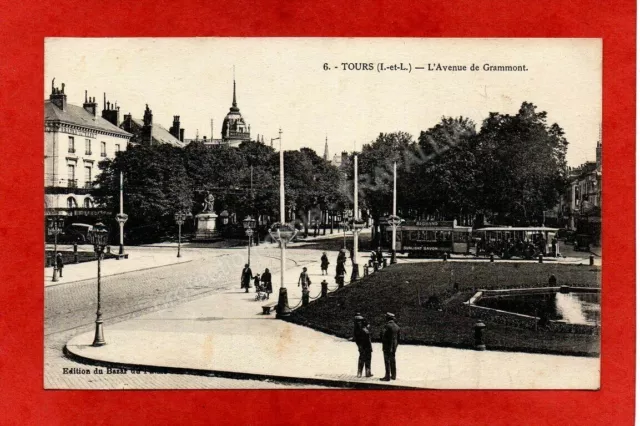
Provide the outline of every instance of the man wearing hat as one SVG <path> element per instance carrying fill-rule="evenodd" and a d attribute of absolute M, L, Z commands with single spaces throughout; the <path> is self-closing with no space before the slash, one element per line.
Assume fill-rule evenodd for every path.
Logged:
<path fill-rule="evenodd" d="M 363 366 L 365 369 L 365 373 L 366 377 L 372 377 L 371 368 L 371 359 L 372 349 L 369 326 L 367 321 L 358 312 L 354 319 L 354 340 L 357 345 L 359 353 L 357 377 L 362 377 Z"/>
<path fill-rule="evenodd" d="M 395 314 L 387 312 L 386 315 L 386 322 L 381 337 L 382 342 L 385 367 L 385 376 L 379 380 L 383 381 L 396 380 L 396 362 L 395 355 L 399 339 L 399 326 L 395 323 Z"/>

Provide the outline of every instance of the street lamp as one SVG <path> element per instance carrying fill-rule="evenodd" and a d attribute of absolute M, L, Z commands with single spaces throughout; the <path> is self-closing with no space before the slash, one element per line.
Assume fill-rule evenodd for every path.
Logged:
<path fill-rule="evenodd" d="M 54 235 L 54 248 L 53 267 L 53 271 L 52 282 L 59 282 L 58 274 L 57 259 L 57 247 L 58 235 L 63 231 L 64 225 L 64 217 L 57 215 L 48 217 L 48 227 L 49 235 Z"/>
<path fill-rule="evenodd" d="M 359 267 L 357 263 L 358 243 L 358 233 L 363 229 L 365 225 L 365 221 L 353 219 L 351 222 L 352 230 L 353 228 L 354 242 L 354 253 L 353 268 L 351 277 L 351 281 L 356 281 L 360 277 L 359 272 Z"/>
<path fill-rule="evenodd" d="M 396 232 L 397 227 L 401 224 L 402 219 L 395 215 L 393 215 L 388 218 L 388 220 L 391 225 L 393 230 L 392 234 L 391 251 L 391 264 L 397 263 L 396 256 Z"/>
<path fill-rule="evenodd" d="M 249 240 L 248 243 L 248 260 L 247 262 L 250 266 L 250 254 L 252 242 L 253 228 L 255 228 L 256 222 L 257 221 L 250 216 L 247 216 L 243 221 L 243 226 L 245 229 L 245 236 L 246 234 Z"/>
<path fill-rule="evenodd" d="M 278 304 L 276 311 L 277 313 L 277 317 L 284 317 L 290 315 L 291 310 L 288 305 L 288 299 L 287 290 L 284 284 L 285 260 L 285 249 L 286 245 L 289 241 L 293 240 L 298 231 L 295 227 L 289 224 L 281 222 L 273 224 L 270 229 L 269 232 L 272 238 L 280 244 L 281 252 L 281 259 L 280 286 Z"/>
<path fill-rule="evenodd" d="M 123 234 L 123 229 L 124 225 L 128 219 L 128 215 L 123 213 L 120 213 L 116 215 L 116 221 L 118 222 L 120 230 L 119 252 L 119 256 L 123 256 L 124 255 Z"/>
<path fill-rule="evenodd" d="M 102 222 L 98 222 L 89 233 L 89 240 L 94 246 L 94 250 L 97 255 L 97 304 L 95 337 L 92 346 L 101 346 L 106 344 L 103 334 L 103 325 L 101 307 L 101 262 L 105 247 L 108 243 L 108 238 L 109 232 Z"/>
<path fill-rule="evenodd" d="M 181 256 L 181 227 L 184 223 L 187 216 L 187 214 L 181 211 L 174 214 L 174 218 L 178 226 L 179 233 L 178 236 L 179 237 L 178 244 L 178 248 L 177 257 L 180 258 Z"/>

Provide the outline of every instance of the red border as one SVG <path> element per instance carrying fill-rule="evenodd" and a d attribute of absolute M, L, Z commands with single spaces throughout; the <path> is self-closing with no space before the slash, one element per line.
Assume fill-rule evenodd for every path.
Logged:
<path fill-rule="evenodd" d="M 0 271 L 0 403 L 1 423 L 12 424 L 280 424 L 509 424 L 620 425 L 632 423 L 634 398 L 635 278 L 634 259 L 635 195 L 635 64 L 636 4 L 630 0 L 613 2 L 556 0 L 499 2 L 482 0 L 420 2 L 415 0 L 374 2 L 323 0 L 304 3 L 272 0 L 220 2 L 214 5 L 198 0 L 175 2 L 146 1 L 100 2 L 25 0 L 1 7 L 0 32 L 2 55 L 0 62 L 0 136 L 0 195 L 1 199 L 0 244 L 4 266 Z M 43 168 L 42 163 L 43 37 L 48 36 L 116 36 L 341 36 L 486 37 L 596 37 L 604 39 L 604 244 L 606 264 L 604 269 L 602 390 L 595 392 L 533 392 L 435 391 L 414 392 L 292 391 L 112 391 L 43 391 L 43 384 L 42 197 Z"/>

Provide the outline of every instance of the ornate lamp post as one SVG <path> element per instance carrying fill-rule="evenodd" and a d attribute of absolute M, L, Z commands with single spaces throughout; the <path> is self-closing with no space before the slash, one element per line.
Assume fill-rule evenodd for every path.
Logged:
<path fill-rule="evenodd" d="M 97 304 L 95 338 L 94 336 L 93 346 L 101 346 L 106 344 L 103 334 L 103 325 L 101 307 L 101 262 L 105 248 L 108 243 L 108 238 L 109 232 L 102 222 L 98 222 L 89 233 L 89 240 L 94 246 L 94 250 L 97 255 Z"/>
<path fill-rule="evenodd" d="M 178 236 L 179 237 L 178 244 L 178 248 L 177 257 L 180 258 L 181 256 L 181 227 L 184 223 L 187 216 L 187 214 L 181 211 L 174 214 L 174 218 L 178 226 L 179 233 Z"/>
<path fill-rule="evenodd" d="M 397 228 L 401 223 L 401 218 L 395 215 L 393 215 L 388 218 L 388 220 L 392 227 L 393 233 L 392 231 L 391 254 L 391 264 L 397 263 L 396 256 L 396 236 Z"/>
<path fill-rule="evenodd" d="M 247 235 L 249 240 L 248 243 L 248 260 L 247 262 L 250 266 L 250 256 L 252 241 L 252 236 L 254 232 L 253 229 L 255 228 L 256 224 L 256 220 L 251 217 L 252 216 L 247 216 L 243 221 L 243 226 L 245 229 L 245 235 Z"/>
<path fill-rule="evenodd" d="M 64 225 L 64 217 L 57 215 L 48 218 L 48 230 L 50 235 L 54 235 L 54 248 L 53 267 L 53 271 L 52 282 L 59 282 L 58 272 L 57 261 L 57 245 L 58 235 L 63 231 Z"/>
<path fill-rule="evenodd" d="M 279 222 L 272 225 L 269 232 L 272 238 L 280 244 L 281 252 L 281 262 L 280 285 L 278 304 L 276 312 L 277 312 L 277 317 L 281 317 L 288 316 L 291 311 L 288 305 L 288 299 L 287 290 L 284 284 L 285 260 L 285 250 L 286 244 L 294 238 L 298 231 L 295 227 L 289 224 Z"/>

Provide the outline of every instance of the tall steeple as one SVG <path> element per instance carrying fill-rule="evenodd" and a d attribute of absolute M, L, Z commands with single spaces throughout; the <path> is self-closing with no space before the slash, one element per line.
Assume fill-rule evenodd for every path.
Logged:
<path fill-rule="evenodd" d="M 328 142 L 328 138 L 329 137 L 325 136 L 325 141 L 324 156 L 323 156 L 325 161 L 329 161 L 329 155 Z"/>

